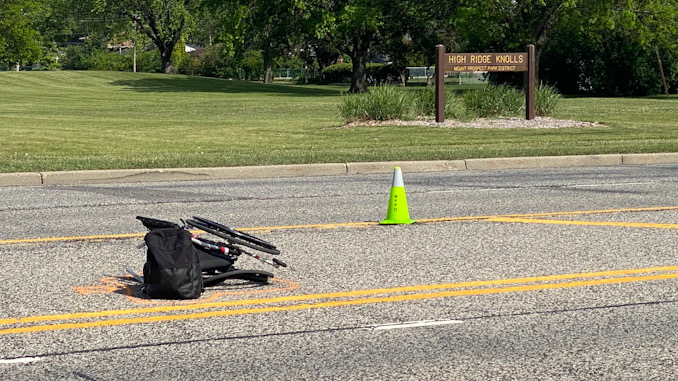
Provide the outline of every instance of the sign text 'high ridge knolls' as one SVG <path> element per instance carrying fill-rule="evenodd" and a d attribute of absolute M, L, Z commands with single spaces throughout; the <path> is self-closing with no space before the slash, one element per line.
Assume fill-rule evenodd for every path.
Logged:
<path fill-rule="evenodd" d="M 452 53 L 445 55 L 445 71 L 452 71 L 456 72 L 463 71 L 527 71 L 527 53 Z"/>

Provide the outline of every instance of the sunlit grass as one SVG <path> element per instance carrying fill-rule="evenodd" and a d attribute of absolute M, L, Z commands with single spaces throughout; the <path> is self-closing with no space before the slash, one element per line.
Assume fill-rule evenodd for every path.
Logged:
<path fill-rule="evenodd" d="M 277 85 L 157 74 L 106 72 L 62 72 L 0 72 L 0 172 L 119 168 L 227 166 L 299 163 L 398 160 L 424 160 L 487 157 L 678 151 L 678 97 L 622 98 L 564 98 L 559 102 L 555 117 L 601 122 L 610 127 L 545 130 L 504 130 L 393 126 L 344 128 L 339 108 L 340 96 L 345 87 Z"/>

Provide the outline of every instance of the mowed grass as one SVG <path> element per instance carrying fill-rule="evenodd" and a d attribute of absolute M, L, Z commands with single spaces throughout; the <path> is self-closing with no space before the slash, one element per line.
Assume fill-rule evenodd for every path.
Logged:
<path fill-rule="evenodd" d="M 547 130 L 527 129 L 512 130 L 390 126 L 378 127 L 341 128 L 344 122 L 339 115 L 340 94 L 346 87 L 322 86 L 266 85 L 258 83 L 155 74 L 105 72 L 0 72 L 0 172 L 42 171 L 82 169 L 195 167 L 396 160 L 423 160 L 520 156 L 678 151 L 678 97 L 622 98 L 571 98 L 560 101 L 556 117 L 605 123 L 606 127 Z"/>

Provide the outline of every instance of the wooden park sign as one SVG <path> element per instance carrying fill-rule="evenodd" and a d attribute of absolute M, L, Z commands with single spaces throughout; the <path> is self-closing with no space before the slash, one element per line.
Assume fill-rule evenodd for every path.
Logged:
<path fill-rule="evenodd" d="M 533 120 L 535 116 L 535 50 L 534 45 L 527 45 L 527 52 L 513 53 L 445 53 L 444 45 L 437 45 L 436 57 L 435 84 L 435 105 L 436 123 L 444 122 L 444 80 L 446 72 L 473 72 L 477 71 L 498 72 L 526 72 L 526 120 Z"/>

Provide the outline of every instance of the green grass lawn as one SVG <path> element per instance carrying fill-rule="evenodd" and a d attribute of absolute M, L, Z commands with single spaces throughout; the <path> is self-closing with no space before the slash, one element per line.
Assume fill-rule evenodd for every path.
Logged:
<path fill-rule="evenodd" d="M 225 166 L 303 163 L 397 160 L 421 160 L 519 156 L 678 151 L 678 97 L 620 98 L 570 98 L 561 100 L 556 117 L 606 123 L 610 127 L 543 130 L 448 129 L 429 127 L 379 127 L 339 128 L 343 123 L 338 111 L 339 95 L 347 87 L 276 85 L 171 75 L 88 71 L 82 72 L 57 71 L 53 72 L 0 72 L 0 172 L 122 168 Z"/>

